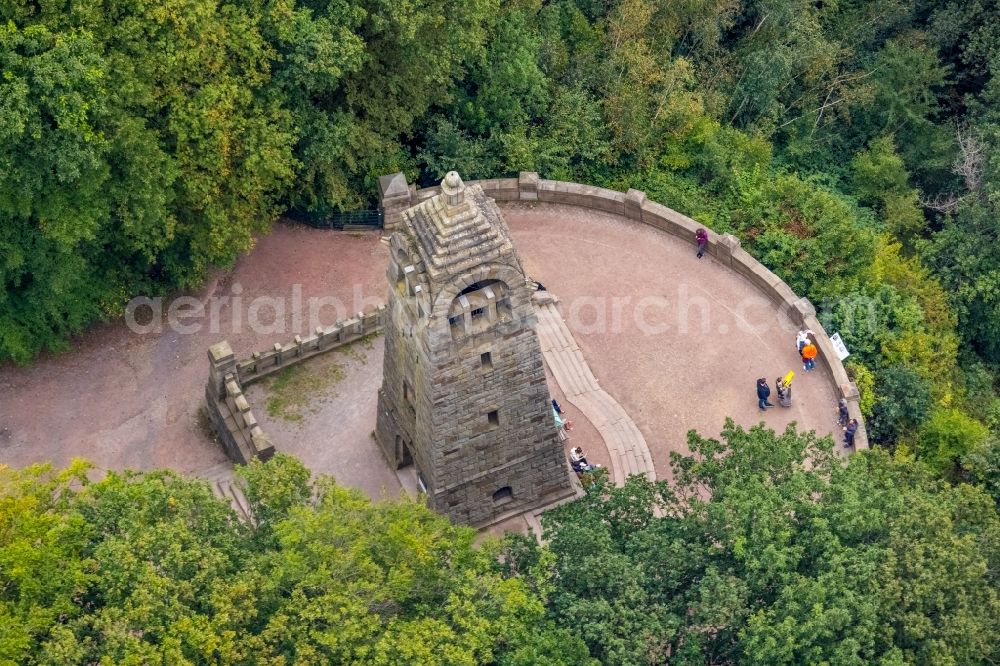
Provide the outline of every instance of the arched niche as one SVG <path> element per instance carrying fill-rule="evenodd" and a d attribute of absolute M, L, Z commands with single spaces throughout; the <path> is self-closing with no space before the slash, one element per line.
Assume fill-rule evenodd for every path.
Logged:
<path fill-rule="evenodd" d="M 511 289 L 503 280 L 488 278 L 471 283 L 458 292 L 452 300 L 447 315 L 453 337 L 476 334 L 485 330 L 496 324 L 502 324 L 511 321 L 513 317 L 511 302 Z"/>

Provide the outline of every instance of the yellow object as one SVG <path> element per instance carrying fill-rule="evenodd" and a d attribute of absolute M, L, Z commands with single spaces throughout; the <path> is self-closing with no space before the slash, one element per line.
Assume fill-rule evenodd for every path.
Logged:
<path fill-rule="evenodd" d="M 794 371 L 789 371 L 787 375 L 781 380 L 785 387 L 789 387 L 795 375 Z"/>

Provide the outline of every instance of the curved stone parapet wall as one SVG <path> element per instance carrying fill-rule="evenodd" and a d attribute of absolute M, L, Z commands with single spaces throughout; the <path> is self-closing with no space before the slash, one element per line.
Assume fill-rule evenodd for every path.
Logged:
<path fill-rule="evenodd" d="M 535 172 L 521 172 L 518 178 L 493 179 L 477 181 L 485 193 L 498 201 L 523 201 L 572 205 L 618 215 L 653 226 L 694 246 L 696 230 L 704 225 L 661 204 L 648 200 L 644 192 L 632 189 L 625 193 L 584 184 L 540 179 Z M 826 332 L 816 317 L 815 309 L 808 299 L 799 296 L 776 275 L 742 248 L 738 238 L 730 234 L 720 235 L 709 229 L 708 251 L 710 255 L 751 282 L 797 325 L 813 330 L 818 352 L 818 363 L 828 372 L 837 388 L 838 396 L 847 398 L 850 417 L 858 420 L 860 425 L 855 437 L 855 450 L 867 449 L 869 445 L 859 402 L 860 397 L 856 385 L 851 381 Z M 399 223 L 401 211 L 439 193 L 439 187 L 418 189 L 407 183 L 402 172 L 381 177 L 380 188 L 386 228 L 391 231 Z"/>

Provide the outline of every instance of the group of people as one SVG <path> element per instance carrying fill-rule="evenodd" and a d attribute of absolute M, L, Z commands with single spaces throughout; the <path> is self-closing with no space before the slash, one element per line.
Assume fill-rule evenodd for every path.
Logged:
<path fill-rule="evenodd" d="M 815 333 L 807 328 L 798 332 L 796 338 L 796 348 L 802 359 L 804 371 L 808 372 L 814 370 L 817 351 L 816 345 L 808 338 Z M 844 443 L 845 448 L 853 447 L 855 435 L 859 427 L 859 421 L 849 417 L 847 399 L 841 398 L 838 404 L 838 413 L 837 422 L 843 431 Z M 791 407 L 791 379 L 795 373 L 790 373 L 785 377 L 776 379 L 776 388 L 780 405 L 786 407 Z M 764 411 L 775 405 L 769 401 L 771 390 L 765 378 L 759 378 L 756 383 L 756 387 L 759 411 Z"/>
<path fill-rule="evenodd" d="M 601 467 L 599 464 L 590 464 L 586 458 L 581 447 L 573 447 L 570 451 L 570 461 L 573 471 L 579 476 L 586 472 L 593 471 Z M 572 429 L 572 422 L 565 418 L 563 411 L 557 400 L 553 398 L 551 404 L 557 427 L 562 428 L 568 431 Z"/>
<path fill-rule="evenodd" d="M 840 398 L 838 406 L 838 416 L 837 423 L 842 429 L 844 437 L 844 447 L 849 448 L 854 446 L 854 438 L 860 424 L 857 419 L 850 418 L 847 400 L 844 398 Z"/>
<path fill-rule="evenodd" d="M 762 377 L 757 380 L 756 388 L 757 390 L 758 404 L 760 411 L 766 411 L 767 408 L 775 406 L 769 399 L 771 391 L 766 379 Z M 790 387 L 784 387 L 780 378 L 776 382 L 779 392 L 779 400 L 782 395 L 781 391 L 784 390 L 790 394 Z M 786 406 L 790 406 L 790 401 L 789 399 Z"/>
<path fill-rule="evenodd" d="M 790 372 L 784 377 L 779 377 L 775 379 L 776 388 L 779 404 L 783 407 L 791 407 L 791 392 L 792 394 L 791 382 L 794 377 L 794 372 Z M 774 406 L 769 400 L 771 390 L 765 378 L 759 378 L 756 384 L 759 407 L 761 411 L 766 411 L 767 408 Z"/>

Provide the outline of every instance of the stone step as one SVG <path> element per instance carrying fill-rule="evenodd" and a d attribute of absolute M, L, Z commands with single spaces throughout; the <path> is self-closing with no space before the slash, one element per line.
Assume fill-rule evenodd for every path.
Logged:
<path fill-rule="evenodd" d="M 252 523 L 253 521 L 249 503 L 236 479 L 232 462 L 226 462 L 207 468 L 196 473 L 196 476 L 206 481 L 209 485 L 214 495 L 227 502 L 242 521 Z"/>
<path fill-rule="evenodd" d="M 630 474 L 643 474 L 652 481 L 656 477 L 650 452 L 641 431 L 617 400 L 601 388 L 576 341 L 553 303 L 537 305 L 538 324 L 537 331 L 545 362 L 569 402 L 579 409 L 594 426 L 603 439 L 611 458 L 611 473 L 616 485 L 622 485 Z"/>
<path fill-rule="evenodd" d="M 252 512 L 248 501 L 241 488 L 233 483 L 227 484 L 218 484 L 237 514 L 244 522 L 253 523 Z"/>

